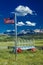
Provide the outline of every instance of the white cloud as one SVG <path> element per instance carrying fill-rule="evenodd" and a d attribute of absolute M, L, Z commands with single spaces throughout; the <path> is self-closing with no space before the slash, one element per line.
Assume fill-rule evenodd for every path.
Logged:
<path fill-rule="evenodd" d="M 29 7 L 20 5 L 21 6 L 19 6 L 14 10 L 17 11 L 18 13 L 22 13 L 20 14 L 24 16 L 28 14 L 34 15 L 37 13 L 32 13 L 35 11 L 32 11 Z"/>
<path fill-rule="evenodd" d="M 7 30 L 5 31 L 10 32 L 12 30 Z"/>
<path fill-rule="evenodd" d="M 8 32 L 14 31 L 16 30 L 5 30 Z"/>
<path fill-rule="evenodd" d="M 26 21 L 26 24 L 21 21 L 22 22 L 19 22 L 15 25 L 20 26 L 26 25 L 31 26 L 36 26 L 36 23 L 28 21 Z"/>
<path fill-rule="evenodd" d="M 40 29 L 35 29 L 34 32 L 40 32 Z"/>
<path fill-rule="evenodd" d="M 21 26 L 26 25 L 22 22 L 23 21 L 19 22 L 18 21 L 17 26 Z"/>
<path fill-rule="evenodd" d="M 36 26 L 36 23 L 28 21 L 26 21 L 27 25 L 30 26 Z"/>

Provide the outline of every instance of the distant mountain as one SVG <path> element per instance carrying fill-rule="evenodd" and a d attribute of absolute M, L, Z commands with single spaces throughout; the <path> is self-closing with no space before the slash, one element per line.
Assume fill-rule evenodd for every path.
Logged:
<path fill-rule="evenodd" d="M 8 30 L 4 32 L 4 34 L 11 35 L 15 35 L 15 30 Z"/>
<path fill-rule="evenodd" d="M 18 35 L 22 35 L 33 34 L 35 32 L 32 30 L 26 29 L 28 30 L 21 30 L 18 34 Z"/>
<path fill-rule="evenodd" d="M 34 34 L 42 34 L 43 33 L 43 29 L 39 30 L 41 29 L 30 30 L 32 29 L 28 29 L 26 30 L 22 30 L 17 34 L 19 35 L 23 35 Z"/>
<path fill-rule="evenodd" d="M 22 30 L 18 33 L 17 34 L 18 36 L 31 34 L 43 33 L 43 28 L 42 30 L 38 29 L 32 30 L 28 29 L 26 30 Z M 11 35 L 15 35 L 15 30 L 8 30 L 4 32 L 4 34 Z"/>
<path fill-rule="evenodd" d="M 17 34 L 17 35 L 21 35 L 32 34 L 35 32 L 32 30 L 26 29 L 28 30 L 22 30 L 18 33 Z M 15 30 L 8 30 L 4 32 L 4 34 L 11 35 L 15 35 Z"/>

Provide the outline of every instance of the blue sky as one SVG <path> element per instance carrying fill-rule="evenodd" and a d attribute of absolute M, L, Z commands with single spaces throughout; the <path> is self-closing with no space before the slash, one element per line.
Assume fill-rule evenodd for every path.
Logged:
<path fill-rule="evenodd" d="M 26 16 L 18 16 L 17 18 L 17 22 L 21 22 L 25 24 L 26 24 L 27 21 L 32 23 L 36 23 L 36 25 L 34 26 L 25 25 L 21 26 L 18 26 L 18 31 L 26 29 L 43 29 L 43 0 L 0 0 L 0 33 L 1 33 L 7 30 L 14 30 L 15 26 L 14 28 L 14 24 L 5 24 L 4 22 L 4 18 L 9 17 L 15 16 L 14 15 L 10 13 L 16 10 L 15 9 L 19 6 L 24 6 L 25 8 L 25 6 L 29 7 L 33 12 L 34 10 L 37 15 L 32 15 L 28 13 Z"/>

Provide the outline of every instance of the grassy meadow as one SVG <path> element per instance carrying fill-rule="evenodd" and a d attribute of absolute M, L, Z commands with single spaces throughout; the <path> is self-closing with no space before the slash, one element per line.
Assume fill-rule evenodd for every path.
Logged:
<path fill-rule="evenodd" d="M 15 54 L 11 51 L 14 50 L 12 48 L 8 49 L 8 46 L 14 46 L 15 44 L 15 38 L 11 36 L 12 37 L 8 36 L 0 36 L 0 65 L 43 65 L 43 50 L 41 49 L 39 49 L 37 48 L 36 52 L 28 51 L 30 50 L 24 51 L 21 53 L 17 53 L 17 57 L 16 58 L 17 58 L 15 62 Z M 30 38 L 32 39 L 18 37 L 17 41 L 18 39 L 17 46 L 33 46 L 31 45 L 36 46 L 43 46 L 43 39 L 36 39 Z"/>

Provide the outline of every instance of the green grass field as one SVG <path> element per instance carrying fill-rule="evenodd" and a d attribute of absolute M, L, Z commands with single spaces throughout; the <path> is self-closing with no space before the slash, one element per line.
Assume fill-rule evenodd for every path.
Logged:
<path fill-rule="evenodd" d="M 8 49 L 8 46 L 14 46 L 15 45 L 15 42 L 14 41 L 7 41 L 5 42 L 5 41 L 2 41 L 0 42 L 0 65 L 43 65 L 43 50 L 41 50 L 41 49 L 39 50 L 38 48 L 36 52 L 32 52 L 32 51 L 23 51 L 22 53 L 17 53 L 17 57 L 16 57 L 17 58 L 15 62 L 15 54 L 14 53 L 12 53 L 12 49 Z M 33 41 L 33 43 L 32 43 L 32 41 L 31 42 L 29 40 L 25 40 L 25 39 L 22 40 L 22 39 L 19 39 L 18 44 L 16 44 L 22 46 L 24 45 L 24 46 L 29 46 L 30 44 L 29 43 L 32 43 L 32 45 L 34 45 L 34 46 L 43 46 L 43 39 L 38 39 Z M 25 44 L 24 43 L 25 43 Z M 27 43 L 27 44 L 26 44 Z M 34 44 L 33 43 L 34 43 Z"/>

